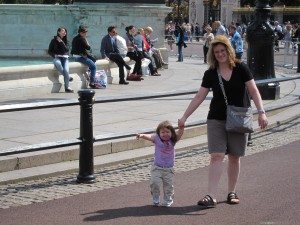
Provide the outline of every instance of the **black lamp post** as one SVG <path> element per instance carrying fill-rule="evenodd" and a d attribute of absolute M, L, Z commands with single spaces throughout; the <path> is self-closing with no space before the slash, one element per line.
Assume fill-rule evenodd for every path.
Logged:
<path fill-rule="evenodd" d="M 273 26 L 269 22 L 270 18 L 271 8 L 269 5 L 269 0 L 257 0 L 256 3 L 255 15 L 255 19 L 253 23 L 248 26 L 247 31 L 247 36 L 246 38 L 248 43 L 247 62 L 249 67 L 253 74 L 255 80 L 261 80 L 275 78 L 274 65 L 274 43 L 275 37 L 274 30 Z M 264 99 L 278 99 L 280 91 L 280 85 L 277 81 L 273 83 L 269 83 L 258 87 L 263 100 Z"/>
<path fill-rule="evenodd" d="M 178 24 L 181 24 L 180 14 L 180 10 L 181 0 L 177 0 L 177 20 Z"/>

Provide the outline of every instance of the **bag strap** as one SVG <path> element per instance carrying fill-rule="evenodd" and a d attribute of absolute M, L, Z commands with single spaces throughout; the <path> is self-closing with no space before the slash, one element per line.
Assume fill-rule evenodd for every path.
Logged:
<path fill-rule="evenodd" d="M 228 106 L 228 102 L 227 97 L 225 91 L 224 84 L 223 84 L 221 75 L 219 71 L 219 67 L 217 70 L 217 71 L 219 82 L 224 98 L 226 106 Z M 245 86 L 245 89 L 243 101 L 243 105 L 249 107 L 251 106 L 251 102 L 249 94 L 247 89 Z"/>
<path fill-rule="evenodd" d="M 228 106 L 227 96 L 226 95 L 224 85 L 222 81 L 222 79 L 221 75 L 219 71 L 219 67 L 217 70 L 217 71 L 219 82 L 221 88 L 224 98 L 226 106 Z"/>

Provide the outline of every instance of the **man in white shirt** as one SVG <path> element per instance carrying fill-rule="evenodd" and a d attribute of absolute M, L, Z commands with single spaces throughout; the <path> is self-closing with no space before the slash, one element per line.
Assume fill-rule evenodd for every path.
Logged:
<path fill-rule="evenodd" d="M 227 36 L 226 35 L 226 30 L 224 26 L 222 25 L 220 21 L 215 21 L 215 22 L 217 29 L 216 36 L 221 35 Z"/>

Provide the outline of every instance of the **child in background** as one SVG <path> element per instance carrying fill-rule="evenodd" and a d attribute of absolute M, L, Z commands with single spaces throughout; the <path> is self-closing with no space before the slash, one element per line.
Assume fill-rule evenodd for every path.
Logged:
<path fill-rule="evenodd" d="M 162 121 L 158 126 L 156 130 L 156 134 L 152 135 L 146 134 L 136 134 L 137 139 L 141 138 L 146 140 L 151 141 L 155 144 L 155 155 L 153 164 L 151 168 L 151 177 L 150 184 L 151 192 L 153 199 L 153 204 L 157 207 L 160 203 L 160 187 L 163 183 L 164 200 L 162 206 L 168 207 L 172 205 L 173 201 L 174 189 L 173 184 L 174 172 L 175 150 L 174 145 L 179 141 L 182 136 L 184 131 L 183 127 L 179 128 L 178 132 L 176 133 L 172 125 L 169 121 Z"/>

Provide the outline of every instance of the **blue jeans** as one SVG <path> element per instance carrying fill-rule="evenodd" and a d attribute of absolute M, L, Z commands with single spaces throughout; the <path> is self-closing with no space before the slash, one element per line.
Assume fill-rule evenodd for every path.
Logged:
<path fill-rule="evenodd" d="M 65 89 L 69 88 L 69 59 L 67 58 L 62 57 L 58 57 L 53 59 L 53 62 L 57 70 L 62 74 L 63 74 L 64 78 L 64 83 Z"/>
<path fill-rule="evenodd" d="M 182 45 L 178 45 L 178 60 L 179 62 L 183 62 L 183 52 L 182 48 L 183 46 Z"/>
<path fill-rule="evenodd" d="M 91 59 L 83 57 L 78 57 L 80 58 L 75 57 L 74 60 L 75 62 L 79 62 L 89 67 L 90 71 L 91 71 L 90 78 L 90 84 L 94 84 L 95 80 L 96 71 L 97 69 L 96 65 Z"/>

